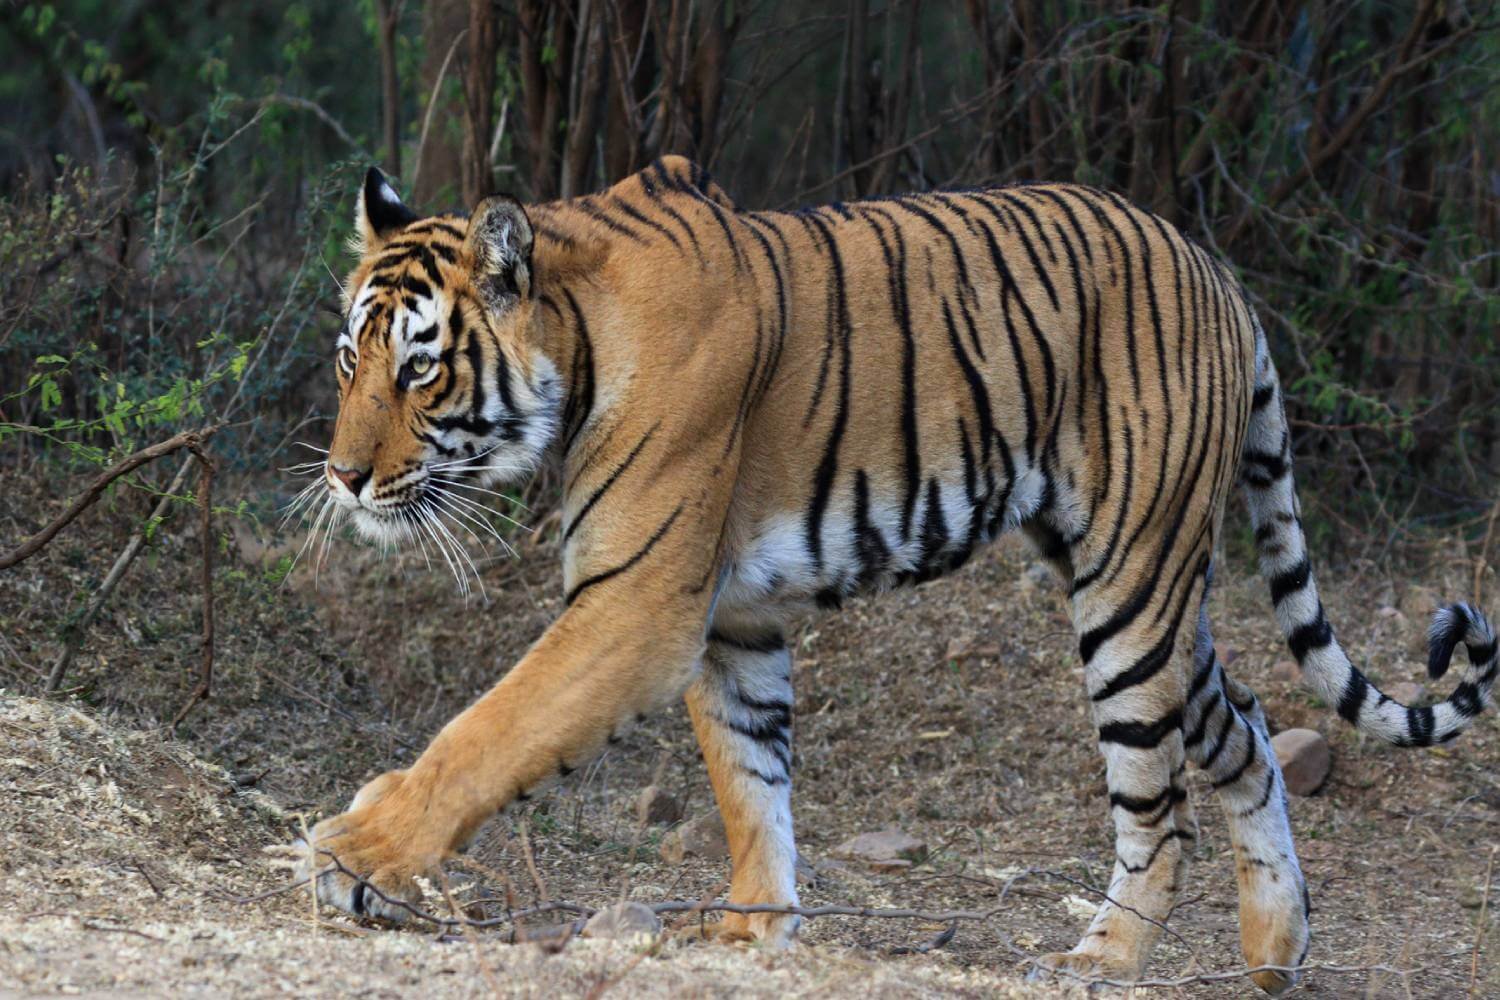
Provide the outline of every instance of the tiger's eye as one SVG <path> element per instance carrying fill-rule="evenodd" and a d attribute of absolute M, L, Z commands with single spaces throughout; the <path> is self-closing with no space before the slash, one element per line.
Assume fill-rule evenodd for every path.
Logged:
<path fill-rule="evenodd" d="M 432 365 L 432 360 L 430 356 L 426 355 L 417 355 L 411 359 L 410 363 L 412 372 L 416 375 L 420 376 L 429 371 Z"/>
<path fill-rule="evenodd" d="M 341 347 L 338 352 L 338 365 L 347 373 L 352 373 L 356 364 L 356 360 L 353 350 L 347 347 Z"/>

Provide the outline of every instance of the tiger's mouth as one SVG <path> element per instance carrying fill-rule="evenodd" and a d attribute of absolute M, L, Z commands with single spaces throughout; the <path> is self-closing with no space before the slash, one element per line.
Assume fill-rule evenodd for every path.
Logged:
<path fill-rule="evenodd" d="M 398 551 L 418 552 L 429 567 L 445 566 L 456 580 L 460 593 L 467 597 L 474 583 L 483 594 L 481 566 L 518 555 L 513 543 L 516 532 L 532 530 L 513 515 L 524 504 L 501 491 L 506 485 L 522 483 L 533 472 L 534 462 L 497 453 L 498 445 L 457 460 L 413 461 L 408 467 L 355 494 L 339 490 L 329 478 L 322 460 L 293 468 L 292 472 L 314 476 L 284 509 L 283 525 L 298 518 L 310 529 L 288 572 L 309 553 L 316 571 L 323 565 L 336 536 L 347 528 L 388 555 Z"/>
<path fill-rule="evenodd" d="M 378 490 L 368 499 L 347 508 L 351 523 L 361 536 L 386 550 L 417 550 L 430 565 L 445 564 L 466 596 L 473 582 L 483 589 L 480 567 L 496 559 L 495 547 L 505 556 L 519 557 L 507 534 L 513 530 L 529 530 L 526 526 L 497 507 L 513 505 L 517 502 L 486 484 L 493 469 L 446 470 L 436 466 L 425 468 L 422 475 L 404 479 L 397 488 Z"/>

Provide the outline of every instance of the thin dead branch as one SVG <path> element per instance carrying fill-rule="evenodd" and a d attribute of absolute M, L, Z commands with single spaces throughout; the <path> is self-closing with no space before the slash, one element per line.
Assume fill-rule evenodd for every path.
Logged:
<path fill-rule="evenodd" d="M 95 478 L 88 488 L 61 514 L 34 536 L 10 552 L 0 556 L 0 570 L 7 569 L 25 560 L 45 546 L 65 527 L 102 496 L 105 490 L 117 479 L 154 460 L 184 448 L 195 450 L 221 428 L 223 424 L 215 424 L 198 430 L 182 432 L 158 443 L 139 450 L 123 459 Z"/>
<path fill-rule="evenodd" d="M 212 493 L 214 464 L 206 453 L 196 445 L 189 445 L 201 467 L 198 501 L 200 510 L 201 577 L 202 603 L 201 670 L 198 683 L 186 701 L 174 716 L 169 727 L 174 734 L 178 725 L 195 705 L 209 696 L 212 683 L 215 640 L 214 635 L 213 562 L 214 538 L 212 516 Z"/>
<path fill-rule="evenodd" d="M 937 937 L 910 950 L 929 951 L 947 944 L 955 936 L 957 925 L 966 922 L 983 923 L 991 920 L 1006 909 L 1003 902 L 986 910 L 931 910 L 901 907 L 872 907 L 838 904 L 807 906 L 783 904 L 739 904 L 716 899 L 668 900 L 641 904 L 657 915 L 714 913 L 795 915 L 807 919 L 834 916 L 881 920 L 913 920 L 950 925 Z M 1302 973 L 1317 972 L 1345 975 L 1383 973 L 1406 978 L 1421 968 L 1402 968 L 1382 963 L 1351 965 L 1316 963 L 1288 966 L 1268 964 L 1189 974 L 1173 978 L 1146 979 L 1133 981 L 1093 978 L 1065 969 L 1053 969 L 1005 937 L 1005 947 L 1019 958 L 1040 971 L 1093 986 L 1125 988 L 1179 988 L 1192 985 L 1237 981 L 1265 971 Z M 554 912 L 576 913 L 577 917 L 572 923 L 548 929 L 548 933 L 569 938 L 578 933 L 598 909 L 581 904 L 549 900 L 528 908 L 510 911 L 498 917 L 441 916 L 381 891 L 328 852 L 320 850 L 316 854 L 329 859 L 322 872 L 337 871 L 361 884 L 365 892 L 434 926 L 472 930 L 510 926 L 527 917 Z M 305 878 L 254 896 L 223 896 L 229 902 L 248 904 L 310 885 L 312 878 Z M 1027 875 L 1055 877 L 1076 885 L 1079 881 L 1056 871 L 1030 870 Z M 495 901 L 484 897 L 467 901 L 469 907 Z"/>

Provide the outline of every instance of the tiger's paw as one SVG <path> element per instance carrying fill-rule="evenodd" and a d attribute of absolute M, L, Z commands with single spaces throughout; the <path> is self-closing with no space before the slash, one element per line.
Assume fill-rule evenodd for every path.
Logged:
<path fill-rule="evenodd" d="M 355 797 L 348 812 L 323 820 L 311 830 L 308 838 L 298 838 L 292 845 L 273 850 L 292 861 L 296 880 L 312 882 L 318 899 L 355 916 L 402 923 L 416 916 L 415 906 L 423 896 L 416 877 L 438 874 L 443 856 L 439 851 L 412 849 L 412 838 L 401 833 L 410 827 L 402 823 L 392 793 L 400 788 L 404 772 L 389 772 L 368 783 Z"/>
<path fill-rule="evenodd" d="M 1242 951 L 1249 967 L 1260 969 L 1249 976 L 1257 986 L 1272 996 L 1279 996 L 1296 984 L 1298 977 L 1296 970 L 1306 955 L 1310 934 L 1305 896 L 1301 893 L 1258 893 L 1241 888 L 1240 925 Z M 1302 888 L 1299 876 L 1296 885 Z M 1292 880 L 1289 876 L 1282 885 Z"/>
<path fill-rule="evenodd" d="M 1079 982 L 1094 988 L 1114 986 L 1134 981 L 1139 978 L 1139 969 L 1135 963 L 1111 958 L 1107 956 L 1091 953 L 1074 951 L 1044 955 L 1036 960 L 1027 976 L 1028 981 L 1039 982 L 1052 980 Z"/>
<path fill-rule="evenodd" d="M 678 932 L 684 938 L 701 940 L 718 944 L 737 945 L 752 945 L 775 950 L 789 949 L 795 945 L 797 931 L 800 925 L 800 916 L 781 914 L 738 914 L 730 913 L 717 923 L 701 924 L 695 921 Z"/>

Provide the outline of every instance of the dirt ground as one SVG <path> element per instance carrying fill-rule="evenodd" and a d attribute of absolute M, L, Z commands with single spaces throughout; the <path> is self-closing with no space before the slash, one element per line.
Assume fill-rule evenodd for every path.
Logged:
<path fill-rule="evenodd" d="M 560 608 L 556 552 L 545 531 L 514 560 L 497 553 L 479 562 L 489 598 L 462 599 L 450 580 L 421 560 L 337 544 L 318 573 L 305 561 L 284 584 L 276 565 L 290 541 L 243 518 L 222 547 L 216 687 L 173 736 L 163 728 L 191 687 L 199 651 L 191 517 L 167 523 L 84 642 L 59 700 L 38 700 L 39 678 L 60 648 L 60 629 L 102 579 L 142 501 L 125 495 L 91 512 L 41 555 L 0 577 L 0 992 L 163 995 L 584 995 L 1059 996 L 1065 987 L 1025 985 L 1028 957 L 1072 946 L 1107 880 L 1112 853 L 1102 765 L 1091 735 L 1072 634 L 1058 590 L 1021 544 L 998 544 L 953 577 L 805 621 L 797 632 L 795 807 L 800 849 L 817 877 L 802 887 L 804 903 L 998 911 L 927 954 L 911 954 L 943 928 L 918 921 L 825 917 L 806 922 L 801 945 L 789 954 L 703 944 L 682 933 L 654 947 L 575 938 L 560 950 L 493 932 L 440 938 L 429 928 L 381 929 L 313 911 L 304 893 L 262 895 L 285 882 L 261 850 L 341 806 L 368 776 L 409 761 L 441 722 L 497 679 Z M 1448 749 L 1397 750 L 1363 740 L 1295 682 L 1273 679 L 1272 665 L 1287 658 L 1253 567 L 1232 538 L 1214 605 L 1215 635 L 1235 674 L 1262 695 L 1273 730 L 1306 725 L 1330 737 L 1335 771 L 1319 795 L 1292 800 L 1292 819 L 1313 899 L 1314 940 L 1301 996 L 1500 996 L 1491 890 L 1500 828 L 1500 727 L 1491 713 Z M 597 762 L 494 821 L 452 873 L 461 893 L 512 894 L 518 907 L 545 897 L 598 907 L 616 901 L 698 898 L 722 891 L 728 866 L 719 858 L 668 865 L 657 850 L 666 828 L 639 824 L 634 799 L 653 780 L 683 802 L 689 819 L 714 808 L 684 711 L 678 706 L 646 722 Z M 1325 603 L 1347 649 L 1383 684 L 1421 680 L 1423 617 L 1438 598 L 1470 596 L 1473 560 L 1454 550 L 1396 573 L 1355 560 L 1317 560 Z M 1162 980 L 1240 969 L 1231 855 L 1217 803 L 1195 786 L 1203 839 L 1189 883 L 1149 973 Z M 831 856 L 851 834 L 894 826 L 926 842 L 926 861 L 885 874 Z M 28 477 L 0 474 L 0 548 L 34 531 L 60 504 Z M 1190 997 L 1259 995 L 1244 979 L 1157 989 Z M 274 491 L 242 485 L 253 512 L 274 506 Z M 556 915 L 527 921 L 522 937 L 556 922 Z"/>

